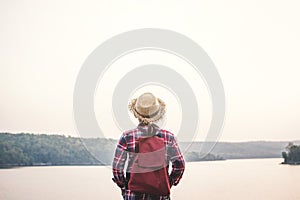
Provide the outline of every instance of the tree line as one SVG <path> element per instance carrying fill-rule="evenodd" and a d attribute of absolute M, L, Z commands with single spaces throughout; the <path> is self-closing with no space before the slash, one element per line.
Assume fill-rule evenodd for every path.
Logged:
<path fill-rule="evenodd" d="M 110 165 L 112 161 L 114 150 L 118 140 L 99 138 L 82 138 L 59 135 L 33 134 L 23 133 L 16 134 L 6 133 L 0 133 L 0 166 L 4 167 L 7 166 L 23 166 L 46 165 Z M 210 154 L 206 155 L 205 157 L 196 152 L 187 152 L 184 154 L 186 161 L 217 160 L 221 159 L 223 158 Z"/>
<path fill-rule="evenodd" d="M 43 134 L 39 135 L 31 134 L 26 134 L 22 133 L 20 134 L 0 133 L 0 165 L 4 166 L 7 165 L 54 165 L 77 164 L 100 164 L 86 149 L 79 138 L 68 137 L 61 135 L 47 135 Z"/>

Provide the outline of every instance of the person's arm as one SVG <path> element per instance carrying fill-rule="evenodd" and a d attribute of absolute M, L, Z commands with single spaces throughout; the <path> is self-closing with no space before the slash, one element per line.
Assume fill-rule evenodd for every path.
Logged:
<path fill-rule="evenodd" d="M 113 177 L 112 181 L 113 180 L 124 192 L 126 183 L 124 173 L 124 168 L 125 162 L 127 158 L 127 148 L 126 141 L 123 135 L 122 135 L 118 143 L 116 148 L 112 166 Z"/>
<path fill-rule="evenodd" d="M 185 162 L 183 156 L 177 143 L 175 139 L 175 137 L 172 142 L 170 159 L 172 163 L 172 169 L 169 179 L 170 177 L 170 184 L 176 186 L 179 182 L 182 177 L 183 174 L 185 169 Z"/>

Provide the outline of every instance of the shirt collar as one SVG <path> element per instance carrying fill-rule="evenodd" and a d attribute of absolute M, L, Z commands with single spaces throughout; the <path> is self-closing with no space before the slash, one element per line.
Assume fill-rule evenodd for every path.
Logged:
<path fill-rule="evenodd" d="M 141 131 L 147 134 L 148 135 L 155 135 L 159 128 L 160 127 L 153 123 L 151 124 L 145 124 L 142 122 L 141 122 L 139 123 L 137 128 Z"/>

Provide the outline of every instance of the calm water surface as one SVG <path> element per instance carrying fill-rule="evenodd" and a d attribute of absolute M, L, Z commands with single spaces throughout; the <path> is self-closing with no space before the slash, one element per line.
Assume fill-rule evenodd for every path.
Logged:
<path fill-rule="evenodd" d="M 207 162 L 187 163 L 186 172 L 180 184 L 176 187 L 172 188 L 172 200 L 218 200 L 222 199 L 231 200 L 290 200 L 300 200 L 300 194 L 299 186 L 300 176 L 300 166 L 279 165 L 282 159 L 241 159 L 239 160 L 215 161 Z M 111 171 L 109 167 L 89 166 L 61 166 L 56 167 L 29 167 L 0 170 L 0 200 L 92 200 L 101 199 L 116 200 L 121 199 L 119 189 L 115 186 L 111 180 Z"/>

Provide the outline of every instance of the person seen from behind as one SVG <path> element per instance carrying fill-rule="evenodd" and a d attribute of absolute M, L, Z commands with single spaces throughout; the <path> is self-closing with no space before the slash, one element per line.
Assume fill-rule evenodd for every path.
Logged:
<path fill-rule="evenodd" d="M 139 121 L 138 127 L 130 130 L 124 131 L 119 140 L 116 148 L 112 166 L 113 177 L 112 179 L 121 190 L 123 199 L 126 200 L 170 200 L 170 188 L 177 185 L 181 179 L 185 169 L 185 161 L 175 138 L 172 133 L 159 127 L 159 126 L 154 123 L 163 118 L 166 111 L 166 105 L 162 100 L 156 97 L 151 93 L 144 93 L 137 98 L 132 100 L 129 105 L 129 109 Z M 169 164 L 171 164 L 171 170 L 169 174 Z M 125 167 L 125 162 L 128 165 Z M 124 174 L 124 168 L 126 171 Z"/>

